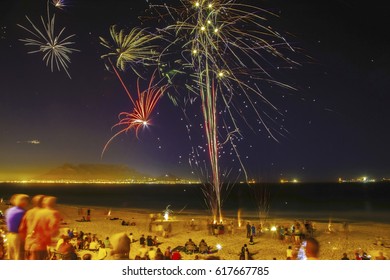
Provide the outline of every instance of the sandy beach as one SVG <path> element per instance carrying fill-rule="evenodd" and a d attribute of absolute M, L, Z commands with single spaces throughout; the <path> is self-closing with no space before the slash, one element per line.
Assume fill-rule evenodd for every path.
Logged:
<path fill-rule="evenodd" d="M 110 209 L 94 207 L 88 207 L 65 205 L 59 205 L 58 208 L 63 217 L 62 233 L 66 233 L 68 229 L 80 232 L 96 234 L 97 239 L 103 240 L 117 233 L 124 232 L 128 234 L 132 233 L 136 241 L 143 235 L 157 236 L 162 252 L 169 246 L 173 249 L 178 246 L 183 246 L 190 237 L 197 245 L 203 238 L 215 251 L 212 255 L 224 260 L 232 260 L 239 259 L 239 254 L 243 245 L 249 243 L 246 233 L 245 224 L 249 222 L 258 225 L 259 221 L 255 219 L 242 221 L 242 226 L 238 227 L 238 219 L 227 219 L 224 223 L 233 225 L 232 231 L 226 227 L 225 234 L 211 235 L 206 224 L 211 217 L 194 213 L 171 214 L 168 221 L 164 221 L 162 213 L 153 213 L 143 209 Z M 355 258 L 355 252 L 365 252 L 374 259 L 381 251 L 388 260 L 390 256 L 390 225 L 381 223 L 362 223 L 356 222 L 348 224 L 348 232 L 345 232 L 343 223 L 335 221 L 331 225 L 331 232 L 329 232 L 329 221 L 313 221 L 315 229 L 314 236 L 320 243 L 320 258 L 326 260 L 340 260 L 345 252 L 351 260 Z M 254 245 L 247 245 L 253 259 L 266 260 L 286 260 L 286 250 L 289 245 L 298 249 L 299 245 L 292 242 L 279 240 L 272 231 L 265 230 L 254 238 Z M 281 225 L 288 227 L 294 223 L 294 219 L 274 219 L 268 218 L 269 227 Z M 134 259 L 140 248 L 139 242 L 131 243 L 130 259 Z M 167 227 L 170 222 L 172 229 L 171 235 L 164 237 L 162 232 L 155 230 Z M 91 222 L 78 222 L 89 208 L 91 213 Z M 99 259 L 98 253 L 85 250 L 81 250 L 77 252 L 80 257 L 86 253 L 92 253 L 92 259 Z M 182 254 L 183 259 L 194 259 L 196 254 Z M 122 221 L 135 223 L 135 226 L 123 226 Z M 152 232 L 150 232 L 150 223 L 152 215 L 156 218 L 152 226 Z M 112 259 L 109 248 L 107 250 L 107 256 L 103 259 L 107 260 Z M 206 259 L 209 255 L 197 254 L 200 259 Z M 5 212 L 6 206 L 2 204 L 2 211 Z M 222 248 L 217 250 L 218 243 Z M 383 244 L 377 243 L 378 239 Z"/>

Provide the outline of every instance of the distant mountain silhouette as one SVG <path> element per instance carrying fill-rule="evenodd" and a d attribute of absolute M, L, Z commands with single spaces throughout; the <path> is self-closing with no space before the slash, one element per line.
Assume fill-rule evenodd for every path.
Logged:
<path fill-rule="evenodd" d="M 141 180 L 148 177 L 147 175 L 139 173 L 139 172 L 125 165 L 94 164 L 82 164 L 76 165 L 67 163 L 63 165 L 53 169 L 46 173 L 36 178 L 38 180 L 75 180 L 79 181 L 96 180 L 113 180 L 111 181 L 120 180 Z"/>

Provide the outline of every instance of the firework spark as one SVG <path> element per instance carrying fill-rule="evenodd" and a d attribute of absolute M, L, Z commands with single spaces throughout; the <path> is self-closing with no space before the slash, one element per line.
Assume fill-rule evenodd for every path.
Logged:
<path fill-rule="evenodd" d="M 58 71 L 64 70 L 70 79 L 71 77 L 68 70 L 68 65 L 71 61 L 69 55 L 74 52 L 80 50 L 70 47 L 75 43 L 69 40 L 74 37 L 74 34 L 68 36 L 64 38 L 61 38 L 65 30 L 64 26 L 57 35 L 55 32 L 55 13 L 51 18 L 49 11 L 49 6 L 47 9 L 47 22 L 41 15 L 41 20 L 44 30 L 42 31 L 32 22 L 28 16 L 26 17 L 32 28 L 28 28 L 19 24 L 17 25 L 34 36 L 32 38 L 18 39 L 23 42 L 24 42 L 26 46 L 31 46 L 38 49 L 28 52 L 29 54 L 36 53 L 43 53 L 43 60 L 48 67 L 49 63 L 52 73 L 56 65 Z"/>
<path fill-rule="evenodd" d="M 162 96 L 166 90 L 166 86 L 159 86 L 157 82 L 157 84 L 153 84 L 155 76 L 153 75 L 149 82 L 148 88 L 141 92 L 139 85 L 139 78 L 137 81 L 137 87 L 138 99 L 136 99 L 132 112 L 121 112 L 118 116 L 119 122 L 112 127 L 124 127 L 113 136 L 109 140 L 104 147 L 101 155 L 102 157 L 112 140 L 122 133 L 126 133 L 134 129 L 137 139 L 140 129 L 147 127 L 152 123 L 150 117 L 154 110 L 159 100 Z"/>
<path fill-rule="evenodd" d="M 66 6 L 65 0 L 52 0 L 51 2 L 53 6 L 59 9 L 64 9 Z"/>
<path fill-rule="evenodd" d="M 152 5 L 156 10 L 160 20 L 167 24 L 159 30 L 164 39 L 170 42 L 161 53 L 159 60 L 160 68 L 171 65 L 173 61 L 181 61 L 174 66 L 182 64 L 178 75 L 169 78 L 172 84 L 179 83 L 185 80 L 185 86 L 191 94 L 200 97 L 200 106 L 203 118 L 202 127 L 206 136 L 206 148 L 192 149 L 198 157 L 198 150 L 207 150 L 208 162 L 203 162 L 206 167 L 206 178 L 208 187 L 204 193 L 215 218 L 222 222 L 222 191 L 220 159 L 223 145 L 229 143 L 239 162 L 240 168 L 246 174 L 244 165 L 241 159 L 236 146 L 236 139 L 242 139 L 239 118 L 253 130 L 252 120 L 246 118 L 241 105 L 245 103 L 245 108 L 252 109 L 256 115 L 256 123 L 263 125 L 271 137 L 277 140 L 276 131 L 271 129 L 265 120 L 271 115 L 266 112 L 266 106 L 279 113 L 278 109 L 266 98 L 264 92 L 276 85 L 284 88 L 293 89 L 288 85 L 279 81 L 273 77 L 272 72 L 281 65 L 287 64 L 294 67 L 299 64 L 282 54 L 287 51 L 295 52 L 284 37 L 267 25 L 266 18 L 270 13 L 258 7 L 245 4 L 240 4 L 233 0 L 200 0 L 196 1 L 182 0 L 179 8 L 167 5 Z M 182 54 L 180 58 L 172 59 L 178 53 Z M 203 165 L 194 159 L 197 166 Z M 180 72 L 187 74 L 184 79 Z M 170 71 L 163 70 L 164 74 Z"/>

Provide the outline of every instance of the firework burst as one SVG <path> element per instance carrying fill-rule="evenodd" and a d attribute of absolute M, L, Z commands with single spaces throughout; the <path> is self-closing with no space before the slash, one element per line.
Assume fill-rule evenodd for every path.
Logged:
<path fill-rule="evenodd" d="M 126 133 L 134 129 L 137 139 L 140 129 L 147 127 L 151 124 L 151 116 L 158 102 L 166 90 L 166 86 L 159 86 L 157 82 L 157 84 L 153 84 L 155 77 L 154 74 L 149 82 L 148 88 L 143 91 L 140 90 L 139 83 L 139 78 L 137 81 L 137 89 L 138 97 L 134 103 L 134 109 L 130 112 L 121 112 L 118 116 L 119 122 L 112 127 L 121 127 L 121 130 L 111 137 L 104 147 L 101 155 L 102 157 L 112 140 L 122 133 Z"/>
<path fill-rule="evenodd" d="M 180 61 L 176 65 L 186 76 L 181 75 L 169 76 L 171 83 L 179 83 L 185 80 L 185 87 L 189 93 L 199 97 L 203 121 L 202 127 L 205 133 L 208 163 L 204 164 L 210 172 L 207 172 L 205 195 L 215 218 L 222 222 L 222 191 L 220 158 L 222 147 L 226 144 L 230 144 L 240 166 L 246 176 L 245 168 L 237 149 L 236 144 L 237 139 L 242 139 L 239 118 L 253 130 L 254 125 L 263 125 L 271 138 L 277 139 L 278 130 L 273 130 L 265 120 L 270 117 L 267 111 L 266 107 L 280 113 L 265 96 L 264 92 L 276 85 L 277 86 L 292 89 L 289 85 L 278 81 L 272 74 L 280 65 L 298 66 L 296 62 L 284 55 L 285 52 L 295 52 L 282 35 L 272 29 L 267 23 L 267 16 L 274 15 L 258 7 L 239 3 L 234 0 L 200 0 L 196 1 L 180 0 L 181 5 L 177 7 L 166 5 L 152 5 L 160 20 L 167 24 L 159 30 L 161 36 L 170 42 L 162 52 L 159 58 L 160 71 L 165 75 L 170 72 L 169 66 L 174 61 Z M 243 113 L 249 109 L 253 110 L 256 117 L 255 124 Z M 181 91 L 178 96 L 175 100 L 181 99 Z M 177 59 L 177 53 L 182 55 Z M 241 108 L 244 102 L 245 109 Z M 198 154 L 196 148 L 194 153 Z"/>
<path fill-rule="evenodd" d="M 102 58 L 114 58 L 116 61 L 116 67 L 124 72 L 128 65 L 138 76 L 142 76 L 136 71 L 134 65 L 141 63 L 144 65 L 150 65 L 150 63 L 156 60 L 155 46 L 150 44 L 157 38 L 154 36 L 147 33 L 144 29 L 134 28 L 127 33 L 122 28 L 118 33 L 116 26 L 114 25 L 110 27 L 110 32 L 112 43 L 100 36 L 101 45 L 109 49 L 109 53 L 102 55 Z"/>
<path fill-rule="evenodd" d="M 28 16 L 25 17 L 31 25 L 31 29 L 19 24 L 17 25 L 34 36 L 32 38 L 18 39 L 23 42 L 24 42 L 26 46 L 31 46 L 37 49 L 29 52 L 29 54 L 36 53 L 43 53 L 43 60 L 46 64 L 46 66 L 50 66 L 51 71 L 53 72 L 55 68 L 59 71 L 64 70 L 70 79 L 71 77 L 68 70 L 68 64 L 71 63 L 69 55 L 74 52 L 80 51 L 71 47 L 75 43 L 69 39 L 72 39 L 75 35 L 73 34 L 63 38 L 62 37 L 66 27 L 62 28 L 57 35 L 55 31 L 55 13 L 51 18 L 49 11 L 49 7 L 47 7 L 47 22 L 41 15 L 41 22 L 44 30 L 41 30 L 32 22 Z"/>

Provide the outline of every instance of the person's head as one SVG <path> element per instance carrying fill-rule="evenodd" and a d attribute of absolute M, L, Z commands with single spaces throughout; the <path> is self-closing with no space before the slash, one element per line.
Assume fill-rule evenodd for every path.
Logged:
<path fill-rule="evenodd" d="M 290 246 L 288 246 L 288 249 L 292 249 L 292 247 Z"/>
<path fill-rule="evenodd" d="M 15 194 L 11 199 L 11 203 L 15 206 L 16 206 L 20 208 L 26 208 L 28 206 L 29 200 L 29 196 L 25 194 Z"/>
<path fill-rule="evenodd" d="M 343 257 L 346 258 L 347 257 L 347 253 L 343 253 Z"/>
<path fill-rule="evenodd" d="M 33 207 L 37 207 L 42 208 L 42 203 L 45 196 L 43 195 L 35 195 L 32 199 L 31 201 L 33 206 Z"/>
<path fill-rule="evenodd" d="M 320 247 L 319 243 L 316 239 L 312 238 L 308 238 L 306 241 L 306 256 L 309 258 L 318 258 L 319 256 Z"/>
<path fill-rule="evenodd" d="M 88 253 L 87 253 L 83 255 L 82 259 L 85 260 L 91 260 L 92 259 L 92 255 Z"/>
<path fill-rule="evenodd" d="M 112 255 L 116 254 L 124 256 L 124 255 L 128 255 L 130 251 L 130 240 L 126 233 L 117 233 L 119 234 L 115 234 L 110 238 L 112 247 L 111 253 Z"/>
<path fill-rule="evenodd" d="M 45 208 L 54 208 L 56 205 L 57 198 L 53 196 L 45 196 L 43 199 L 42 203 L 42 207 Z"/>
<path fill-rule="evenodd" d="M 67 235 L 63 235 L 62 238 L 64 242 L 65 243 L 69 242 L 71 238 Z"/>

